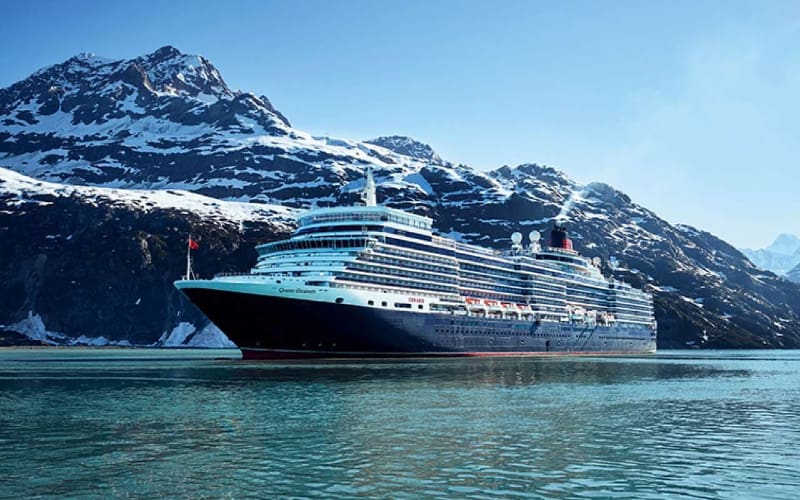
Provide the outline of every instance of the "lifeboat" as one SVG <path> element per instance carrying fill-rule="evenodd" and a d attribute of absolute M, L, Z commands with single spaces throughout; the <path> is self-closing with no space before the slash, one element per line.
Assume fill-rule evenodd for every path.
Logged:
<path fill-rule="evenodd" d="M 484 310 L 484 306 L 482 305 L 481 300 L 473 297 L 466 297 L 465 300 L 467 306 L 466 307 L 468 311 L 478 313 L 482 313 Z"/>

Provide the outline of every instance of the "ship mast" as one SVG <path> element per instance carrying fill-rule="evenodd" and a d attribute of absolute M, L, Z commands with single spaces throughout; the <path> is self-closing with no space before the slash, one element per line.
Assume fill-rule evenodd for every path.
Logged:
<path fill-rule="evenodd" d="M 366 206 L 370 207 L 377 205 L 376 196 L 376 187 L 371 168 L 367 168 L 366 173 L 366 179 L 364 189 L 361 196 Z"/>
<path fill-rule="evenodd" d="M 192 273 L 191 262 L 192 240 L 190 234 L 188 241 L 187 248 L 186 267 L 186 271 L 185 280 L 191 280 L 193 272 Z"/>

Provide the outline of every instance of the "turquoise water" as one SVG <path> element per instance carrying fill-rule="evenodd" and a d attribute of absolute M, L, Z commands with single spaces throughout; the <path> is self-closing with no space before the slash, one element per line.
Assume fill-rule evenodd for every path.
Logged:
<path fill-rule="evenodd" d="M 133 497 L 241 498 L 285 496 L 331 498 L 375 497 L 510 498 L 797 498 L 800 493 L 800 352 L 663 352 L 651 358 L 551 358 L 416 360 L 397 362 L 262 363 L 237 361 L 238 351 L 217 351 L 16 349 L 0 351 L 0 498 L 65 496 L 90 498 Z"/>

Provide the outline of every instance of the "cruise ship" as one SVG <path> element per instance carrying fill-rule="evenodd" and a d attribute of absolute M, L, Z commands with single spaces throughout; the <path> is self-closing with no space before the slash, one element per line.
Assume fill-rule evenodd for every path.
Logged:
<path fill-rule="evenodd" d="M 564 225 L 556 222 L 545 245 L 537 231 L 531 231 L 526 245 L 520 232 L 511 235 L 511 246 L 505 251 L 488 249 L 435 234 L 430 218 L 376 204 L 375 180 L 368 170 L 360 205 L 311 209 L 300 216 L 297 229 L 290 238 L 257 246 L 258 258 L 252 271 L 243 275 L 219 275 L 211 279 L 181 279 L 174 285 L 239 347 L 244 359 L 438 356 L 512 356 L 554 354 L 639 354 L 655 352 L 657 331 L 651 294 L 601 274 L 599 259 L 582 257 L 574 248 Z"/>

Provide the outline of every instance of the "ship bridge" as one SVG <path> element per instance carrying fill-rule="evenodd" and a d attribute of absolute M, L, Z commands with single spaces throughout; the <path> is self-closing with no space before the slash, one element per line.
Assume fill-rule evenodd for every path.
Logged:
<path fill-rule="evenodd" d="M 432 219 L 383 206 L 377 205 L 376 188 L 371 169 L 368 168 L 364 188 L 361 194 L 364 205 L 360 206 L 332 207 L 312 209 L 300 216 L 298 221 L 299 226 L 292 238 L 320 233 L 345 232 L 354 232 L 382 231 L 387 228 L 396 230 L 391 232 L 410 230 L 414 234 L 426 236 L 429 240 L 432 230 Z"/>
<path fill-rule="evenodd" d="M 432 230 L 432 219 L 383 206 L 355 206 L 351 207 L 334 207 L 313 209 L 303 214 L 299 219 L 299 226 L 293 237 L 309 234 L 336 231 L 362 231 L 369 230 L 369 226 L 387 226 L 408 229 L 418 232 L 425 232 L 429 234 Z"/>

